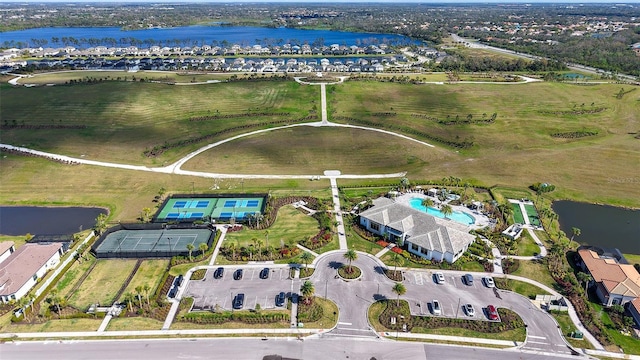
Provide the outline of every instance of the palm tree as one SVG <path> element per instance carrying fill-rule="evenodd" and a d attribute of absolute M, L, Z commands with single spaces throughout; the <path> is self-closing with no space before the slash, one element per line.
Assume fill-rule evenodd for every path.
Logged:
<path fill-rule="evenodd" d="M 351 273 L 352 271 L 351 263 L 358 258 L 358 256 L 355 250 L 351 249 L 347 250 L 343 256 L 344 256 L 344 258 L 348 260 L 348 273 Z"/>
<path fill-rule="evenodd" d="M 149 307 L 150 307 L 149 293 L 151 288 L 150 285 L 146 284 L 143 285 L 143 289 L 146 299 L 148 308 Z"/>
<path fill-rule="evenodd" d="M 505 221 L 505 222 L 509 220 L 507 219 L 512 216 L 514 214 L 514 210 L 510 203 L 506 203 L 508 204 L 500 204 L 498 207 L 498 208 L 503 216 Z M 526 214 L 522 214 L 525 216 L 526 216 Z"/>
<path fill-rule="evenodd" d="M 579 281 L 584 283 L 584 288 L 586 294 L 588 286 L 588 285 L 591 280 L 593 280 L 593 278 L 590 274 L 583 272 L 578 272 L 577 274 L 577 278 Z"/>
<path fill-rule="evenodd" d="M 305 270 L 307 267 L 309 262 L 312 260 L 313 256 L 312 254 L 306 251 L 302 254 L 301 253 L 300 259 L 304 262 L 305 266 Z"/>
<path fill-rule="evenodd" d="M 265 230 L 264 233 L 266 241 L 265 241 L 268 245 L 269 239 L 269 230 Z"/>
<path fill-rule="evenodd" d="M 134 294 L 129 292 L 125 294 L 123 299 L 125 303 L 127 303 L 130 312 L 133 312 L 133 305 L 135 297 L 135 295 Z"/>
<path fill-rule="evenodd" d="M 572 227 L 572 235 L 570 239 L 570 245 L 573 242 L 574 238 L 574 237 L 582 235 L 581 234 L 581 229 L 576 227 Z"/>
<path fill-rule="evenodd" d="M 405 294 L 406 292 L 406 288 L 403 284 L 398 282 L 398 283 L 395 284 L 392 289 L 394 293 L 398 294 L 397 299 L 397 306 L 399 306 L 399 298 L 400 296 Z"/>
<path fill-rule="evenodd" d="M 401 259 L 399 255 L 399 254 L 394 252 L 392 258 L 392 262 L 394 265 L 394 274 L 397 270 L 397 267 L 399 263 L 400 265 Z"/>
<path fill-rule="evenodd" d="M 409 182 L 408 178 L 404 177 L 400 179 L 400 184 L 402 189 L 404 190 L 410 186 L 410 182 Z"/>
<path fill-rule="evenodd" d="M 433 200 L 429 198 L 426 198 L 422 200 L 421 205 L 427 208 L 429 207 L 433 207 L 434 203 L 434 201 Z"/>
<path fill-rule="evenodd" d="M 186 246 L 187 251 L 188 249 L 189 260 L 192 261 L 192 252 L 195 248 L 195 247 L 192 243 L 188 243 Z"/>
<path fill-rule="evenodd" d="M 106 224 L 107 219 L 107 215 L 103 213 L 102 213 L 97 216 L 96 221 L 95 229 L 98 235 L 100 235 L 105 231 L 107 227 L 107 222 Z"/>
<path fill-rule="evenodd" d="M 141 309 L 142 307 L 142 301 L 141 294 L 143 290 L 143 286 L 137 286 L 136 288 L 135 286 L 136 295 L 138 299 L 138 302 Z"/>
<path fill-rule="evenodd" d="M 303 296 L 304 300 L 303 300 L 305 304 L 309 304 L 312 302 L 312 298 L 314 294 L 315 290 L 313 283 L 311 281 L 307 280 L 301 286 L 300 291 Z"/>
<path fill-rule="evenodd" d="M 236 254 L 235 255 L 236 248 L 236 244 L 234 242 L 230 242 L 228 246 L 227 247 L 232 253 L 232 260 L 235 260 Z"/>
<path fill-rule="evenodd" d="M 441 207 L 440 211 L 444 216 L 447 220 L 449 218 L 447 217 L 453 213 L 453 210 L 451 206 L 447 204 L 446 204 Z"/>
<path fill-rule="evenodd" d="M 201 256 L 204 256 L 204 253 L 208 250 L 208 246 L 207 243 L 200 243 L 199 245 L 199 249 L 201 252 Z"/>

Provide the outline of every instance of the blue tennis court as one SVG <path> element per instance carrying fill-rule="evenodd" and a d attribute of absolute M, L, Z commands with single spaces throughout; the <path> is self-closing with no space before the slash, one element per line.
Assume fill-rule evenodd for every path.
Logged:
<path fill-rule="evenodd" d="M 188 197 L 179 197 L 168 199 L 166 203 L 158 213 L 154 221 L 159 222 L 165 221 L 188 222 L 199 220 L 213 220 L 220 219 L 224 221 L 228 221 L 232 219 L 236 221 L 245 221 L 250 218 L 250 215 L 263 212 L 266 201 L 265 197 L 254 196 L 249 195 L 245 197 L 236 195 L 230 196 L 221 195 L 223 196 L 199 197 L 190 198 Z"/>
<path fill-rule="evenodd" d="M 209 206 L 210 202 L 208 201 L 197 201 L 196 206 L 194 207 L 199 208 L 207 208 Z"/>
<path fill-rule="evenodd" d="M 237 201 L 233 200 L 226 200 L 224 204 L 224 207 L 236 207 Z"/>
<path fill-rule="evenodd" d="M 187 203 L 186 201 L 176 201 L 173 206 L 173 208 L 185 208 Z"/>

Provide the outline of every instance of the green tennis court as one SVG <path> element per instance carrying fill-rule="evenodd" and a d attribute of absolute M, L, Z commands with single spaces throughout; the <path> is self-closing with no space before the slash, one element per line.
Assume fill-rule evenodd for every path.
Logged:
<path fill-rule="evenodd" d="M 540 219 L 536 209 L 534 205 L 526 204 L 524 206 L 531 225 L 538 226 L 542 225 L 541 224 Z"/>
<path fill-rule="evenodd" d="M 513 209 L 513 215 L 514 221 L 515 223 L 524 225 L 525 223 L 523 215 L 521 211 L 521 209 L 518 203 L 510 203 Z"/>
<path fill-rule="evenodd" d="M 109 234 L 105 238 L 95 249 L 97 258 L 122 257 L 132 257 L 136 258 L 149 257 L 168 257 L 180 255 L 188 255 L 187 245 L 192 243 L 195 251 L 198 251 L 200 244 L 204 243 L 211 247 L 212 243 L 212 232 L 207 229 L 162 229 L 158 230 L 119 230 Z"/>
<path fill-rule="evenodd" d="M 233 218 L 239 222 L 246 220 L 252 215 L 259 212 L 263 212 L 265 201 L 265 196 L 249 196 L 245 197 L 236 195 L 228 195 L 226 196 L 198 197 L 197 198 L 179 197 L 172 198 L 167 200 L 155 219 L 156 222 L 160 222 L 175 221 L 184 222 L 210 219 L 219 222 L 227 222 Z"/>

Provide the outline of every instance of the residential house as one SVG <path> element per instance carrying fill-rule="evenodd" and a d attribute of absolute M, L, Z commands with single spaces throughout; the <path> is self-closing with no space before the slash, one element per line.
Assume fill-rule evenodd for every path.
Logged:
<path fill-rule="evenodd" d="M 475 237 L 468 233 L 469 228 L 452 220 L 437 218 L 426 213 L 398 203 L 388 198 L 382 197 L 374 200 L 372 207 L 360 213 L 360 224 L 372 233 L 388 238 L 391 242 L 397 242 L 399 246 L 405 246 L 409 252 L 429 260 L 454 262 L 468 249 L 469 245 L 475 241 Z"/>
<path fill-rule="evenodd" d="M 6 259 L 15 251 L 14 242 L 12 241 L 6 241 L 4 242 L 0 242 L 0 263 L 1 263 Z"/>
<path fill-rule="evenodd" d="M 598 297 L 602 304 L 606 306 L 621 305 L 635 301 L 640 297 L 640 275 L 633 265 L 620 263 L 616 257 L 612 256 L 607 256 L 601 252 L 597 252 L 592 248 L 583 248 L 578 250 L 579 261 L 578 264 L 583 270 L 591 275 L 593 279 L 592 284 Z"/>
<path fill-rule="evenodd" d="M 63 252 L 61 243 L 27 243 L 14 252 L 0 264 L 0 302 L 6 303 L 12 301 L 16 301 L 25 296 L 32 287 L 36 284 L 38 279 L 44 277 L 48 270 L 55 268 L 58 264 L 61 256 Z"/>

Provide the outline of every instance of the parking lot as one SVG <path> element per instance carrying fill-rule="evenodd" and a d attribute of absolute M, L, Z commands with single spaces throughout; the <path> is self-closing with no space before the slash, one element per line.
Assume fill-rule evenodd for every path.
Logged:
<path fill-rule="evenodd" d="M 461 274 L 444 273 L 445 282 L 441 283 L 436 282 L 435 272 L 413 271 L 407 271 L 404 275 L 407 291 L 406 298 L 411 299 L 409 302 L 412 313 L 418 315 L 433 315 L 431 304 L 433 300 L 439 300 L 441 307 L 441 316 L 446 317 L 472 318 L 476 320 L 489 320 L 485 309 L 489 305 L 498 305 L 502 304 L 498 290 L 494 288 L 488 288 L 479 276 L 475 276 L 472 284 L 468 285 L 463 281 Z M 472 304 L 475 310 L 475 316 L 469 317 L 463 309 L 464 304 Z"/>
<path fill-rule="evenodd" d="M 269 276 L 265 279 L 260 278 L 260 273 L 266 266 L 223 266 L 224 274 L 219 278 L 213 278 L 216 268 L 208 269 L 204 279 L 189 281 L 183 296 L 194 298 L 193 308 L 197 310 L 213 309 L 217 307 L 227 310 L 231 310 L 233 305 L 233 299 L 240 293 L 244 294 L 244 300 L 243 309 L 255 309 L 257 303 L 263 309 L 271 309 L 276 308 L 275 301 L 278 294 L 283 291 L 289 297 L 293 290 L 294 280 L 289 278 L 289 266 L 282 265 L 269 266 Z M 234 273 L 239 269 L 243 269 L 242 279 L 234 280 Z"/>

